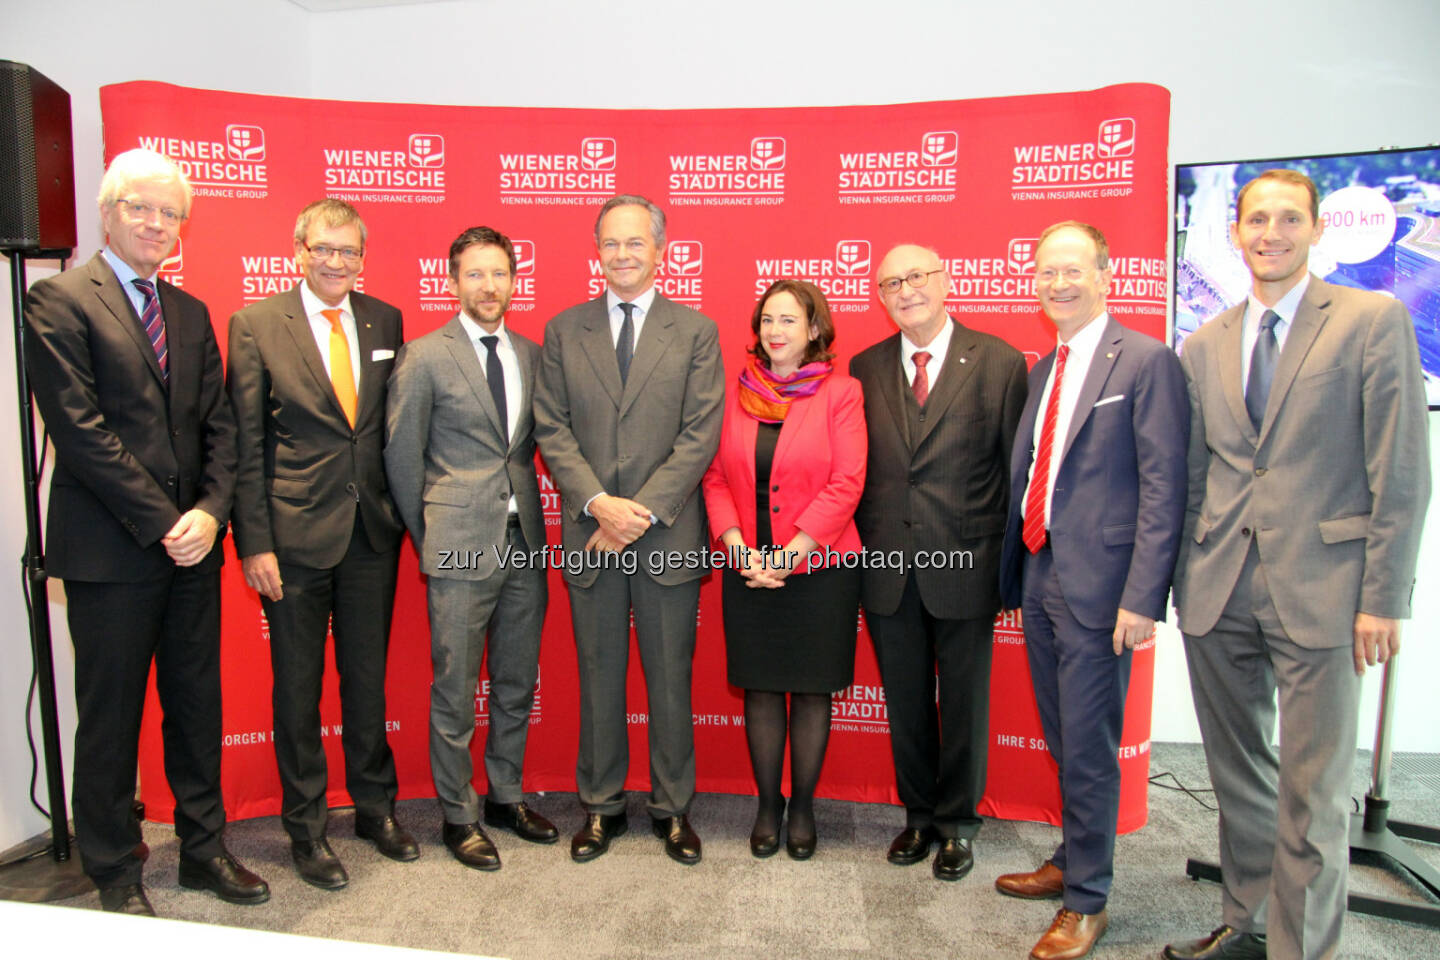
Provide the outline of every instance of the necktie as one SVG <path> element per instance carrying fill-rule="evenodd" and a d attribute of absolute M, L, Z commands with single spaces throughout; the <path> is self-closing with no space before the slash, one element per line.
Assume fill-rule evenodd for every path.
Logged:
<path fill-rule="evenodd" d="M 1051 472 L 1051 464 L 1058 419 L 1058 411 L 1064 371 L 1070 347 L 1063 345 L 1058 349 L 1054 380 L 1046 407 L 1034 470 L 1026 498 L 1022 539 L 1031 553 L 1037 553 L 1046 543 L 1046 504 Z"/>
<path fill-rule="evenodd" d="M 349 346 L 341 321 L 341 311 L 337 309 L 326 309 L 321 312 L 331 324 L 329 343 L 331 381 L 335 394 L 351 426 L 356 425 L 357 393 Z"/>
<path fill-rule="evenodd" d="M 616 354 L 622 385 L 627 379 L 628 373 L 634 350 L 634 337 L 633 314 L 635 307 L 634 303 L 622 302 L 620 306 L 624 314 L 624 318 L 620 330 L 616 346 Z"/>
<path fill-rule="evenodd" d="M 1274 373 L 1278 351 L 1278 343 L 1274 329 L 1280 318 L 1273 310 L 1267 310 L 1262 316 L 1257 339 L 1252 352 L 1246 394 L 1246 406 L 1253 426 L 1258 432 L 1263 421 Z"/>
<path fill-rule="evenodd" d="M 165 328 L 155 287 L 150 281 L 137 278 L 131 282 L 143 294 L 142 325 L 155 353 L 162 376 L 162 380 L 168 384 L 168 349 Z"/>
<path fill-rule="evenodd" d="M 498 335 L 488 335 L 479 338 L 487 349 L 486 370 L 486 379 L 499 416 L 502 436 L 506 439 L 507 445 L 509 439 L 505 381 L 503 368 L 498 353 Z"/>
<path fill-rule="evenodd" d="M 928 376 L 926 368 L 932 356 L 928 351 L 917 351 L 912 358 L 916 368 L 916 372 L 911 388 L 918 406 L 923 407 L 928 399 L 929 387 Z"/>

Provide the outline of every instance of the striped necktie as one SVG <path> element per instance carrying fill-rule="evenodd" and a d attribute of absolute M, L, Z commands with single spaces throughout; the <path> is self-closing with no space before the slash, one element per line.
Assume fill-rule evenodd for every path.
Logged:
<path fill-rule="evenodd" d="M 136 288 L 140 290 L 143 296 L 143 306 L 141 318 L 142 325 L 154 351 L 162 376 L 162 380 L 168 384 L 168 350 L 165 327 L 155 286 L 150 280 L 136 278 L 131 281 Z"/>

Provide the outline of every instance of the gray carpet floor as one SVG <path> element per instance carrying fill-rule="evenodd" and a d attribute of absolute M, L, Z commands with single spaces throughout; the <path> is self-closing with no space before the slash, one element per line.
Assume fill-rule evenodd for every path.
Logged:
<path fill-rule="evenodd" d="M 884 850 L 904 821 L 899 808 L 818 800 L 819 847 L 812 861 L 754 860 L 747 849 L 754 799 L 708 793 L 697 798 L 691 817 L 704 842 L 704 860 L 691 869 L 669 861 L 650 831 L 641 796 L 630 797 L 630 830 L 599 861 L 577 865 L 568 858 L 568 837 L 581 821 L 575 795 L 550 793 L 530 800 L 562 829 L 560 844 L 539 847 L 492 829 L 505 866 L 487 875 L 460 867 L 440 843 L 441 816 L 434 801 L 405 801 L 398 814 L 422 844 L 422 859 L 406 865 L 389 861 L 354 836 L 350 811 L 332 813 L 330 841 L 351 875 L 349 888 L 329 894 L 302 883 L 290 867 L 287 841 L 276 817 L 233 823 L 226 833 L 230 850 L 271 883 L 273 899 L 260 907 L 239 907 L 179 888 L 176 878 L 178 844 L 168 825 L 146 824 L 145 837 L 153 851 L 145 875 L 150 898 L 162 916 L 232 926 L 527 960 L 611 958 L 794 958 L 798 960 L 1023 958 L 1050 922 L 1057 904 L 1014 900 L 995 893 L 992 879 L 1000 873 L 1034 869 L 1058 841 L 1058 827 L 989 820 L 977 840 L 976 870 L 957 884 L 935 881 L 927 864 L 899 868 L 884 861 Z M 1165 942 L 1201 936 L 1219 924 L 1220 888 L 1184 875 L 1186 857 L 1215 857 L 1217 814 L 1186 793 L 1151 785 L 1149 825 L 1118 840 L 1110 928 L 1093 954 L 1096 959 L 1156 957 Z M 1440 957 L 1440 932 L 1417 924 L 1350 915 L 1341 955 L 1354 958 Z M 1393 818 L 1440 825 L 1440 756 L 1397 756 L 1389 788 Z M 1199 745 L 1154 744 L 1150 769 L 1199 791 L 1210 785 Z M 1424 891 L 1383 866 L 1356 864 L 1351 871 L 1351 890 L 1425 901 Z M 1357 754 L 1352 794 L 1361 799 L 1369 783 L 1369 754 Z M 1440 847 L 1414 843 L 1425 859 L 1440 868 Z M 74 907 L 99 909 L 94 893 L 63 902 Z"/>

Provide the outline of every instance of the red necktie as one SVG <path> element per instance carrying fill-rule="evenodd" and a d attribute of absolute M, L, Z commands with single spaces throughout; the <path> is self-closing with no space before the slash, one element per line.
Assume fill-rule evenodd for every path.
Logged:
<path fill-rule="evenodd" d="M 916 372 L 912 385 L 912 389 L 917 405 L 923 407 L 928 399 L 929 388 L 928 377 L 926 367 L 932 355 L 926 351 L 917 351 L 912 358 L 916 368 Z"/>
<path fill-rule="evenodd" d="M 1058 349 L 1054 380 L 1048 399 L 1033 473 L 1025 503 L 1025 514 L 1022 535 L 1024 543 L 1031 553 L 1037 553 L 1046 543 L 1046 522 L 1045 511 L 1051 471 L 1051 463 L 1058 418 L 1058 410 L 1065 366 L 1069 350 L 1068 346 L 1062 345 Z"/>

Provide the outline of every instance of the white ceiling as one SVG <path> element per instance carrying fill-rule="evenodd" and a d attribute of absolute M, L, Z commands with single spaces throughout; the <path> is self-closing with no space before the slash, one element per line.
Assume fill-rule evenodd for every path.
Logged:
<path fill-rule="evenodd" d="M 444 2 L 444 0 L 291 0 L 291 2 L 304 9 L 314 12 L 328 12 L 361 8 L 369 8 L 439 2 Z"/>

